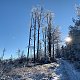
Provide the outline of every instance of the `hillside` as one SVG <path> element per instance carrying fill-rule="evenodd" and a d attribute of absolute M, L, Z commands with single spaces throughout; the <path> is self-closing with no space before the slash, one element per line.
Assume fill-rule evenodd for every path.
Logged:
<path fill-rule="evenodd" d="M 80 80 L 80 76 L 79 78 L 80 72 L 77 72 L 74 68 L 73 66 L 70 62 L 60 59 L 56 61 L 58 62 L 56 63 L 57 62 L 48 64 L 41 65 L 37 65 L 30 67 L 15 68 L 12 68 L 11 71 L 5 72 L 4 73 L 1 77 L 0 80 Z"/>

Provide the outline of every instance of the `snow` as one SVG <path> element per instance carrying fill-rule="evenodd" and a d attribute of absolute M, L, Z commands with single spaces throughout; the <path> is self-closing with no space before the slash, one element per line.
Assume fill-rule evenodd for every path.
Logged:
<path fill-rule="evenodd" d="M 54 69 L 59 65 L 56 63 L 52 63 L 50 64 L 39 65 L 37 66 L 31 67 L 17 68 L 13 70 L 9 73 L 7 74 L 10 75 L 14 75 L 12 74 L 17 75 L 21 75 L 21 78 L 19 79 L 33 80 L 49 80 L 47 79 L 52 80 L 53 79 L 54 80 L 58 80 L 58 76 L 55 74 Z"/>
<path fill-rule="evenodd" d="M 56 62 L 48 64 L 40 65 L 38 65 L 31 67 L 15 68 L 11 70 L 11 71 L 7 73 L 2 76 L 1 76 L 0 80 L 2 79 L 3 80 L 80 80 L 80 75 L 79 77 L 80 73 L 80 72 L 76 71 L 73 65 L 69 62 L 65 60 L 59 59 L 58 59 L 56 64 Z"/>
<path fill-rule="evenodd" d="M 69 62 L 65 60 L 60 59 L 59 61 L 58 61 L 60 65 L 59 66 L 59 67 L 55 69 L 56 74 L 60 75 L 60 80 L 80 80 L 80 75 L 79 77 L 80 73 L 80 72 L 77 72 L 74 67 L 73 64 L 72 64 Z"/>

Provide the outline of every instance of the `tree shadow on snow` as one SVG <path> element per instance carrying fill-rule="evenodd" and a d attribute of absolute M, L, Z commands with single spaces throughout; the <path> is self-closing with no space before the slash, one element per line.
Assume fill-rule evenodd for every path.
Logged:
<path fill-rule="evenodd" d="M 54 70 L 56 74 L 57 75 L 61 78 L 58 80 L 69 80 L 68 74 L 67 73 L 65 69 L 64 63 L 61 61 L 58 62 L 59 66 L 55 68 L 57 69 Z"/>

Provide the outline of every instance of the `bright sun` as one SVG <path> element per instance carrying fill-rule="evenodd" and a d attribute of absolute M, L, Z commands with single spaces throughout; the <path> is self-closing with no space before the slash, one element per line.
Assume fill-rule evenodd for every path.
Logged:
<path fill-rule="evenodd" d="M 71 37 L 66 37 L 65 40 L 67 42 L 71 42 L 72 41 Z"/>

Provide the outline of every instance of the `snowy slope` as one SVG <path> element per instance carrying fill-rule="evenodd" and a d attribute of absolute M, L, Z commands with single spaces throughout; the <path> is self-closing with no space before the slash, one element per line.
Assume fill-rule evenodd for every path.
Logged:
<path fill-rule="evenodd" d="M 2 80 L 80 80 L 80 75 L 79 77 L 80 73 L 80 72 L 77 72 L 74 68 L 72 64 L 71 64 L 67 61 L 60 59 L 59 59 L 57 63 L 53 63 L 49 64 L 39 65 L 31 67 L 16 68 L 13 69 L 9 72 L 3 75 L 0 79 L 1 80 L 2 77 Z"/>
<path fill-rule="evenodd" d="M 19 80 L 21 79 L 28 80 L 53 80 L 51 79 L 56 80 L 58 80 L 59 76 L 55 74 L 54 69 L 59 65 L 56 63 L 52 63 L 50 64 L 39 65 L 37 66 L 32 67 L 28 68 L 30 67 L 21 68 L 17 68 L 13 70 L 9 73 L 6 75 L 8 75 L 12 76 L 13 74 L 13 77 L 15 80 L 19 78 L 14 75 L 16 75 L 20 77 Z"/>

